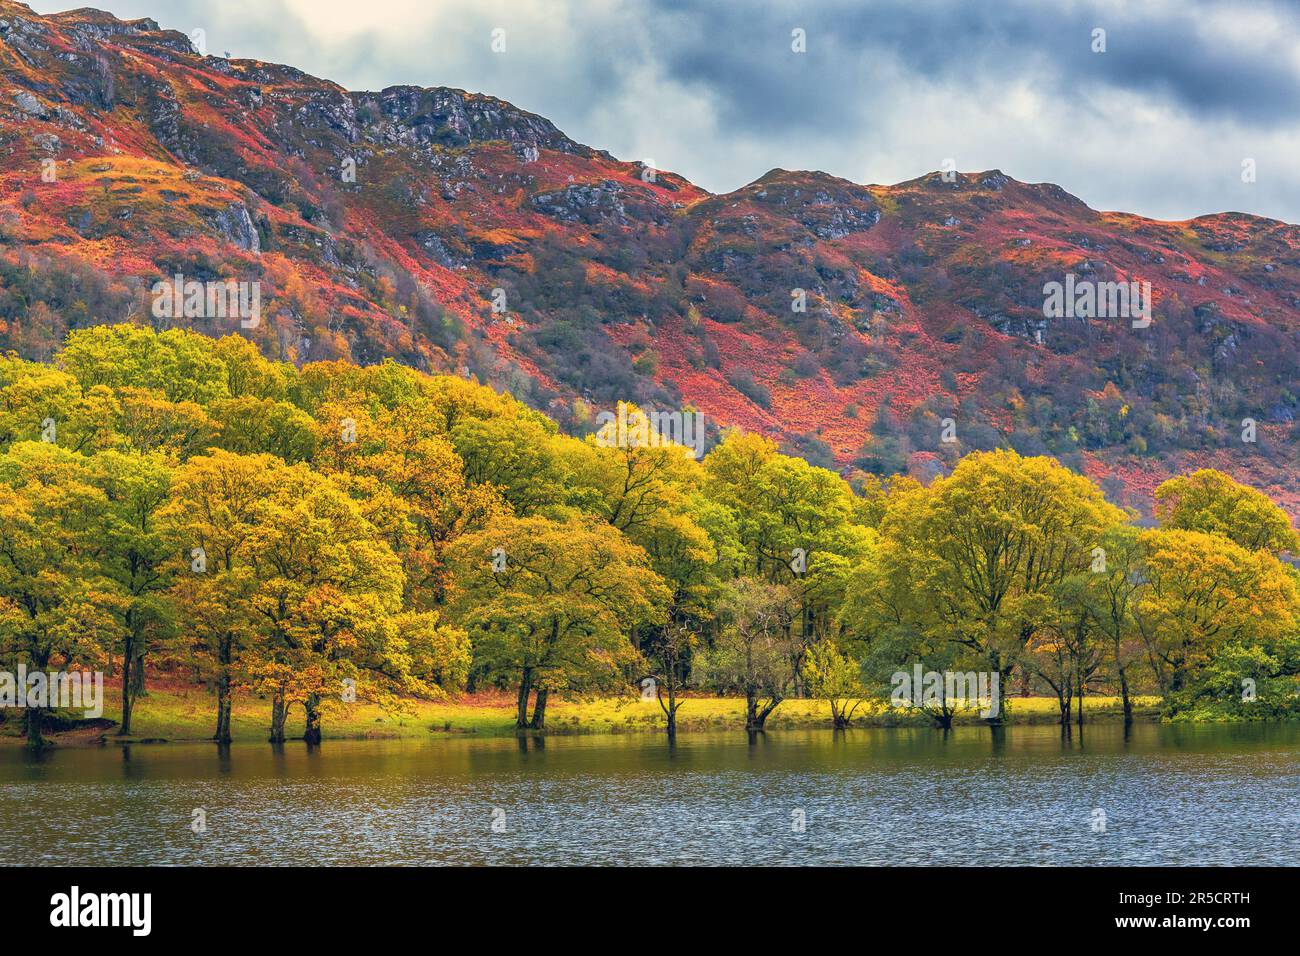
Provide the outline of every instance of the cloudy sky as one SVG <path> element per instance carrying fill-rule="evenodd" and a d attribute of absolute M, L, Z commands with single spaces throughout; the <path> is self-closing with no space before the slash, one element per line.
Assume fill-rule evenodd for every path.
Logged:
<path fill-rule="evenodd" d="M 1300 223 L 1300 5 L 1291 0 L 1057 0 L 1049 5 L 1038 0 L 699 0 L 84 0 L 124 18 L 148 16 L 181 31 L 204 28 L 210 51 L 288 63 L 356 90 L 403 84 L 450 86 L 493 94 L 549 118 L 576 141 L 678 172 L 715 193 L 737 188 L 774 167 L 819 169 L 862 183 L 894 183 L 938 169 L 949 157 L 962 172 L 998 168 L 1020 180 L 1056 182 L 1094 207 L 1175 219 L 1233 209 Z M 40 13 L 86 4 L 29 0 Z M 493 52 L 493 30 L 504 30 L 504 52 Z M 1254 160 L 1255 182 L 1242 182 L 1245 160 Z M 795 29 L 806 36 L 806 52 L 793 52 Z M 1098 29 L 1104 30 L 1105 52 L 1093 52 Z"/>

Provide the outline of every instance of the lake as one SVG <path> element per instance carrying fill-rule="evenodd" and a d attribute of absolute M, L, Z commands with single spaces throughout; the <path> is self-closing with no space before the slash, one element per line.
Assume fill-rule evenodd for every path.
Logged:
<path fill-rule="evenodd" d="M 313 752 L 303 746 L 175 744 L 57 750 L 34 756 L 14 747 L 0 748 L 0 826 L 8 836 L 7 864 L 778 864 L 981 864 L 1295 864 L 1300 854 L 1300 727 L 1285 725 L 1135 726 L 1127 740 L 1121 725 L 1091 726 L 1065 742 L 1053 727 L 959 728 L 949 733 L 920 729 L 772 731 L 751 744 L 743 732 L 682 734 L 674 749 L 660 735 L 556 736 L 545 738 L 451 738 L 425 742 L 329 741 Z"/>

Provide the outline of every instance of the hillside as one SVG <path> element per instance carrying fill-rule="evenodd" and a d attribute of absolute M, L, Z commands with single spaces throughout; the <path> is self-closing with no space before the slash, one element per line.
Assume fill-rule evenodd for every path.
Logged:
<path fill-rule="evenodd" d="M 970 450 L 1009 445 L 1023 454 L 1051 453 L 1101 483 L 1113 500 L 1146 509 L 1153 487 L 1171 474 L 1212 466 L 1256 486 L 1299 515 L 1300 227 L 1232 212 L 1173 223 L 1093 209 L 1054 185 L 1021 183 L 997 170 L 865 187 L 817 172 L 774 171 L 731 193 L 714 196 L 672 173 L 642 168 L 571 140 L 547 120 L 489 96 L 443 88 L 351 92 L 288 66 L 197 54 L 185 35 L 87 9 L 43 17 L 10 0 L 0 2 L 0 347 L 44 361 L 73 328 L 123 320 L 227 335 L 238 322 L 154 318 L 150 286 L 166 276 L 261 283 L 261 321 L 245 332 L 269 357 L 300 362 L 337 358 L 368 364 L 389 357 L 428 371 L 454 370 L 507 389 L 578 433 L 621 398 L 661 408 L 695 405 L 717 426 L 734 424 L 769 434 L 816 463 L 880 473 L 937 474 Z M 1121 319 L 1043 318 L 1044 285 L 1071 274 L 1083 280 L 1150 282 L 1155 316 L 1147 329 Z M 1241 441 L 1244 418 L 1258 422 L 1257 442 Z M 944 418 L 953 418 L 956 442 L 941 441 Z"/>

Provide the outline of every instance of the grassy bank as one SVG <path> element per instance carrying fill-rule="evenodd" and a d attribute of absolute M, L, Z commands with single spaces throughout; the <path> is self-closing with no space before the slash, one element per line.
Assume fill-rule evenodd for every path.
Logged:
<path fill-rule="evenodd" d="M 478 694 L 446 702 L 408 701 L 403 712 L 385 712 L 375 704 L 328 702 L 324 709 L 323 730 L 326 739 L 425 739 L 468 734 L 495 736 L 514 734 L 514 701 L 505 694 Z M 68 744 L 129 741 L 172 742 L 210 739 L 215 719 L 215 697 L 202 688 L 171 685 L 151 688 L 148 697 L 138 700 L 133 717 L 133 734 L 127 739 L 115 735 L 120 716 L 120 695 L 107 687 L 104 717 L 115 724 L 48 735 L 52 742 Z M 595 734 L 663 731 L 663 715 L 657 702 L 631 697 L 552 699 L 547 712 L 547 734 Z M 679 710 L 678 721 L 681 732 L 744 729 L 744 700 L 735 698 L 690 697 Z M 231 732 L 236 741 L 266 741 L 272 708 L 269 700 L 242 695 L 235 699 Z M 787 700 L 768 719 L 768 729 L 830 727 L 830 707 L 823 701 Z M 860 706 L 854 721 L 857 726 L 930 725 L 923 714 L 893 709 L 879 702 Z M 1013 723 L 1041 724 L 1057 722 L 1057 702 L 1051 697 L 1011 698 L 1009 709 Z M 1085 713 L 1087 720 L 1117 720 L 1122 714 L 1119 698 L 1099 697 L 1086 700 Z M 0 740 L 21 743 L 19 712 L 10 710 L 0 728 Z M 286 735 L 295 739 L 303 733 L 303 710 L 296 706 L 289 721 Z M 1137 712 L 1142 719 L 1155 719 L 1157 698 L 1139 698 Z M 957 716 L 955 724 L 980 724 L 975 711 Z"/>

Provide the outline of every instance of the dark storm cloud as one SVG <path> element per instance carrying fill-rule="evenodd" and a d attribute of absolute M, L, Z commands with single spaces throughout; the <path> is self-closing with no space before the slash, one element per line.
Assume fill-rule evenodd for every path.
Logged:
<path fill-rule="evenodd" d="M 672 75 L 710 90 L 724 105 L 722 115 L 729 124 L 756 129 L 775 123 L 811 124 L 843 118 L 846 98 L 826 92 L 849 93 L 872 103 L 888 102 L 894 91 L 872 83 L 885 75 L 903 75 L 928 84 L 987 85 L 1022 80 L 1054 92 L 1066 102 L 1099 87 L 1126 90 L 1167 101 L 1191 113 L 1274 127 L 1300 118 L 1300 78 L 1295 55 L 1300 36 L 1300 13 L 1290 4 L 1189 2 L 1158 8 L 1130 8 L 1103 3 L 1052 9 L 1040 2 L 950 3 L 885 0 L 869 3 L 833 2 L 788 9 L 678 0 L 646 0 L 651 22 L 661 16 L 675 27 L 663 30 L 661 54 Z M 1269 10 L 1288 29 L 1244 42 L 1217 34 L 1203 24 L 1208 13 L 1226 16 Z M 791 56 L 789 31 L 796 26 L 807 30 L 809 56 Z M 1092 52 L 1092 30 L 1106 29 L 1106 53 Z"/>

